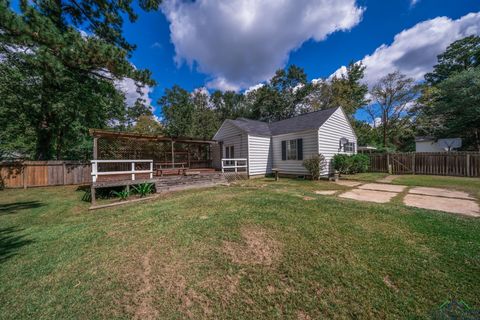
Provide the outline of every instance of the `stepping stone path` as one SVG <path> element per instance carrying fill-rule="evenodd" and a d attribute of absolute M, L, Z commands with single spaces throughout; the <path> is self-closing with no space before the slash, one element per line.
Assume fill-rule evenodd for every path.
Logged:
<path fill-rule="evenodd" d="M 337 184 L 343 186 L 353 187 L 361 185 L 361 182 L 345 180 L 340 180 L 335 182 Z"/>
<path fill-rule="evenodd" d="M 478 203 L 474 201 L 462 199 L 454 198 L 442 197 L 425 195 L 413 194 L 407 194 L 403 200 L 405 205 L 420 208 L 441 211 L 460 214 L 469 216 L 474 217 L 480 217 L 480 211 Z"/>
<path fill-rule="evenodd" d="M 407 186 L 399 185 L 384 184 L 372 183 L 366 183 L 368 184 L 361 185 L 357 188 L 362 189 L 372 190 L 383 191 L 394 192 L 398 193 L 403 191 L 406 187 Z"/>
<path fill-rule="evenodd" d="M 318 190 L 314 192 L 315 194 L 322 195 L 333 195 L 337 192 L 339 191 L 337 190 L 322 190 L 320 191 Z"/>
<path fill-rule="evenodd" d="M 362 201 L 366 201 L 380 203 L 386 203 L 390 201 L 394 197 L 399 193 L 373 190 L 361 189 L 353 189 L 338 196 L 340 197 Z"/>
<path fill-rule="evenodd" d="M 440 188 L 422 187 L 414 187 L 409 189 L 407 195 L 403 198 L 403 203 L 408 206 L 459 214 L 474 217 L 480 217 L 480 208 L 479 204 L 474 197 L 465 192 Z M 403 192 L 408 186 L 379 183 L 364 183 L 353 181 L 338 181 L 337 184 L 354 188 L 339 195 L 342 198 L 379 203 L 385 203 L 390 202 L 392 198 Z M 314 193 L 323 194 L 318 192 L 329 192 L 327 191 L 317 191 Z M 324 194 L 333 194 L 337 191 L 330 191 L 333 192 Z"/>
<path fill-rule="evenodd" d="M 411 189 L 410 188 L 409 193 L 416 194 L 444 197 L 451 198 L 458 198 L 463 199 L 476 200 L 475 199 L 465 192 L 445 189 L 440 188 L 422 187 L 415 187 Z"/>

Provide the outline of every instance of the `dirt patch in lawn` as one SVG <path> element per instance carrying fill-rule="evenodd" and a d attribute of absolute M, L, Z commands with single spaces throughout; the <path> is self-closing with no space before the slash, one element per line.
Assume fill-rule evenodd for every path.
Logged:
<path fill-rule="evenodd" d="M 235 242 L 224 242 L 223 248 L 223 252 L 227 254 L 232 260 L 234 262 L 238 264 L 251 264 L 255 265 L 258 264 L 266 266 L 272 265 L 278 261 L 282 254 L 282 244 L 269 235 L 267 231 L 258 227 L 244 227 L 241 231 L 244 243 L 240 244 Z"/>
<path fill-rule="evenodd" d="M 135 313 L 134 319 L 155 319 L 158 315 L 157 310 L 153 308 L 152 303 L 152 294 L 151 292 L 153 288 L 151 281 L 151 265 L 150 261 L 152 256 L 153 251 L 149 250 L 143 258 L 142 261 L 142 267 L 140 273 L 140 277 L 142 285 L 138 291 L 136 299 L 139 303 Z"/>
<path fill-rule="evenodd" d="M 398 289 L 396 285 L 392 282 L 388 275 L 383 278 L 383 282 L 384 282 L 386 286 L 390 288 L 396 292 L 398 291 Z"/>

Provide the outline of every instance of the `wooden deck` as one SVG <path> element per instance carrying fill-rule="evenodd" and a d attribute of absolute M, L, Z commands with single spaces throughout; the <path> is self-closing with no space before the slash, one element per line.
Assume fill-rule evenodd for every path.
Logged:
<path fill-rule="evenodd" d="M 201 181 L 204 182 L 214 182 L 218 181 L 222 183 L 226 181 L 222 173 L 210 168 L 204 168 L 200 169 L 188 169 L 185 174 L 165 174 L 162 176 L 156 175 L 151 179 L 134 179 L 136 180 L 122 179 L 111 180 L 92 182 L 92 188 L 102 188 L 137 185 L 144 183 L 154 183 L 157 188 L 158 193 L 160 188 L 163 192 L 167 189 L 157 187 L 161 187 L 178 185 L 185 186 L 189 184 L 196 184 Z"/>

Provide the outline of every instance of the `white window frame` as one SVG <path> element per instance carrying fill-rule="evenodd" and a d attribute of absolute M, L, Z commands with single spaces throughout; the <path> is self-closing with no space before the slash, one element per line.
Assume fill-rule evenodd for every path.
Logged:
<path fill-rule="evenodd" d="M 343 151 L 347 153 L 347 152 L 350 153 L 354 153 L 355 151 L 356 146 L 354 141 L 350 142 L 348 142 L 343 145 L 343 149 L 344 149 Z"/>

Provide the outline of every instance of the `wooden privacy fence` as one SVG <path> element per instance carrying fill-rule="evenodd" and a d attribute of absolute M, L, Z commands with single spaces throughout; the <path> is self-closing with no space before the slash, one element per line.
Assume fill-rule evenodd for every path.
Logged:
<path fill-rule="evenodd" d="M 389 166 L 392 174 L 414 174 L 437 175 L 453 176 L 480 177 L 480 152 L 450 152 L 428 153 L 421 153 L 411 152 L 408 153 L 367 154 L 370 159 L 370 172 L 389 172 Z"/>
<path fill-rule="evenodd" d="M 65 185 L 88 184 L 92 182 L 91 173 L 91 167 L 90 163 L 74 161 L 25 161 L 23 162 L 0 162 L 0 175 L 6 188 L 21 188 L 47 186 Z"/>

